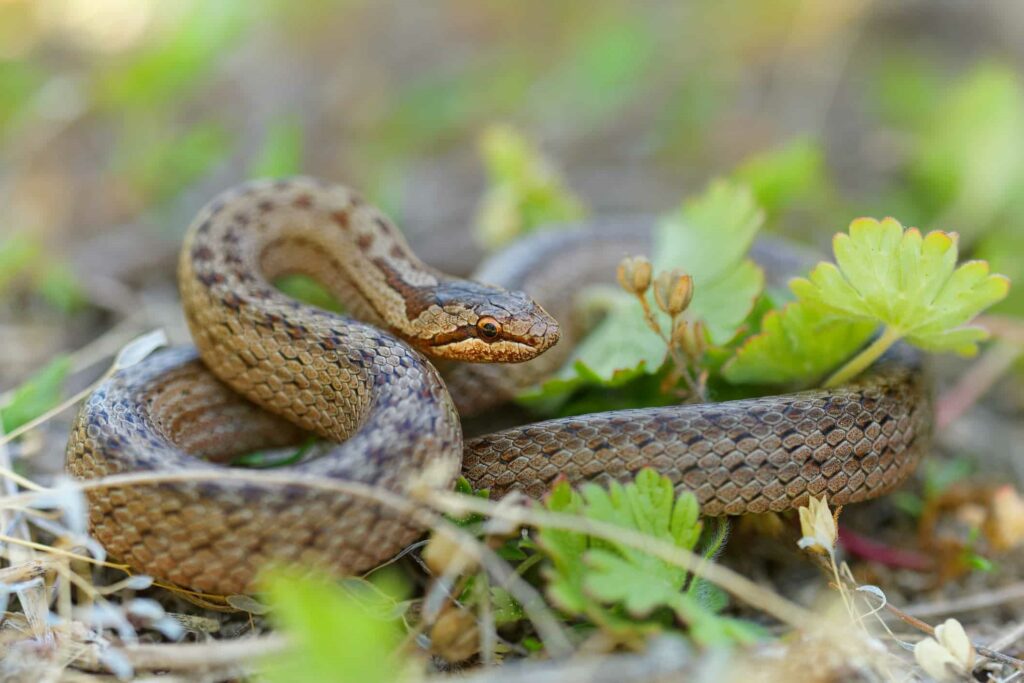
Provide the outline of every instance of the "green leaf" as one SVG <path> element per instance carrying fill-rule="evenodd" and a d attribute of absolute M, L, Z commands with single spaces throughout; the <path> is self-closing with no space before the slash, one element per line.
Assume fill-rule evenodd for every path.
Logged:
<path fill-rule="evenodd" d="M 302 274 L 291 274 L 277 278 L 274 282 L 275 287 L 287 295 L 298 300 L 323 309 L 335 312 L 343 312 L 343 308 L 339 301 L 322 285 L 314 279 Z"/>
<path fill-rule="evenodd" d="M 60 356 L 52 361 L 14 391 L 11 400 L 0 411 L 0 418 L 4 432 L 8 433 L 38 417 L 58 404 L 61 398 L 64 382 L 71 367 L 71 360 L 65 356 Z"/>
<path fill-rule="evenodd" d="M 385 683 L 399 680 L 404 664 L 399 647 L 403 633 L 395 621 L 384 617 L 392 612 L 393 603 L 389 604 L 379 594 L 368 591 L 359 591 L 359 596 L 322 577 L 307 577 L 285 572 L 275 572 L 267 577 L 266 584 L 274 621 L 287 633 L 292 645 L 288 651 L 265 660 L 264 669 L 267 680 L 277 683 L 304 683 L 308 681 L 325 681 L 361 683 Z"/>
<path fill-rule="evenodd" d="M 582 204 L 564 185 L 561 179 L 538 149 L 513 128 L 503 125 L 492 125 L 481 135 L 480 146 L 489 179 L 489 187 L 482 201 L 477 218 L 477 235 L 487 248 L 496 248 L 545 224 L 572 221 L 581 218 L 585 213 Z"/>
<path fill-rule="evenodd" d="M 783 310 L 771 310 L 763 317 L 761 331 L 747 339 L 722 369 L 724 378 L 735 384 L 788 384 L 811 383 L 833 370 L 859 350 L 865 344 L 876 329 L 876 324 L 868 321 L 855 321 L 839 319 L 829 315 L 822 309 L 806 303 L 796 302 L 788 304 Z"/>
<path fill-rule="evenodd" d="M 273 177 L 278 178 L 297 174 L 302 171 L 303 157 L 303 129 L 300 122 L 293 118 L 286 118 L 275 123 L 269 128 L 261 150 L 249 169 L 248 173 L 250 177 Z"/>
<path fill-rule="evenodd" d="M 493 612 L 493 617 L 496 624 L 500 625 L 512 623 L 522 620 L 525 616 L 522 607 L 515 600 L 508 591 L 500 587 L 494 586 L 490 586 L 490 597 L 492 602 Z"/>
<path fill-rule="evenodd" d="M 988 335 L 981 327 L 962 327 L 984 309 L 1005 297 L 1009 289 L 1009 279 L 999 275 L 990 275 L 987 262 L 973 261 L 957 267 L 957 237 L 955 233 L 932 232 L 923 237 L 917 229 L 904 230 L 899 222 L 891 218 L 880 221 L 864 218 L 852 222 L 848 234 L 840 233 L 832 241 L 837 264 L 821 263 L 812 272 L 809 279 L 797 278 L 791 284 L 794 293 L 802 300 L 820 307 L 827 312 L 851 321 L 863 321 L 886 327 L 894 337 L 903 338 L 926 350 L 951 351 L 967 356 L 977 351 L 977 343 Z"/>
<path fill-rule="evenodd" d="M 720 594 L 709 591 L 684 591 L 691 578 L 686 571 L 638 549 L 584 534 L 541 527 L 537 533 L 537 545 L 550 561 L 543 574 L 547 582 L 547 594 L 554 604 L 568 614 L 583 617 L 614 635 L 625 636 L 663 627 L 665 614 L 675 613 L 681 621 L 691 626 L 693 636 L 705 643 L 733 642 L 749 633 L 740 626 L 732 626 L 714 613 L 722 607 Z M 618 526 L 686 550 L 693 550 L 701 537 L 702 525 L 697 500 L 689 491 L 677 495 L 670 480 L 651 469 L 644 469 L 628 484 L 613 482 L 606 488 L 586 483 L 578 493 L 564 481 L 555 486 L 544 505 L 551 511 L 579 515 L 592 520 Z M 715 543 L 712 553 L 720 546 Z"/>
<path fill-rule="evenodd" d="M 288 466 L 300 462 L 312 449 L 318 442 L 318 438 L 314 436 L 308 436 L 300 446 L 291 452 L 271 451 L 259 451 L 241 454 L 231 461 L 231 466 L 255 469 L 269 469 Z"/>
<path fill-rule="evenodd" d="M 589 602 L 583 592 L 583 579 L 587 571 L 581 557 L 589 545 L 587 536 L 575 532 L 552 529 L 542 529 L 537 536 L 538 547 L 542 549 L 552 563 L 552 571 L 548 575 L 548 596 L 557 607 L 570 614 L 582 614 L 588 609 Z M 579 514 L 583 505 L 582 499 L 565 480 L 554 486 L 545 503 L 546 508 L 553 512 Z"/>

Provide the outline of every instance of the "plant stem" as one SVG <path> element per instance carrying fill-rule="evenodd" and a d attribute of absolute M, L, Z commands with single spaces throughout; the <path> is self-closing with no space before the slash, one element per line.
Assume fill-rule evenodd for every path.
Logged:
<path fill-rule="evenodd" d="M 849 381 L 865 370 L 903 336 L 901 333 L 891 327 L 886 327 L 882 334 L 870 345 L 840 368 L 823 384 L 824 388 L 833 388 Z"/>

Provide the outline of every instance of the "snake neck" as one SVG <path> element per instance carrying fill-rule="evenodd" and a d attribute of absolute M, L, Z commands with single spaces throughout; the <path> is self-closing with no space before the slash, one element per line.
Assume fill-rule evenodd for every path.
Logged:
<path fill-rule="evenodd" d="M 282 320 L 300 329 L 312 309 L 276 291 L 271 282 L 284 275 L 305 274 L 320 282 L 341 302 L 350 316 L 388 330 L 428 356 L 468 361 L 517 362 L 533 358 L 558 341 L 558 327 L 554 319 L 525 294 L 447 276 L 417 260 L 398 230 L 383 214 L 344 186 L 326 185 L 310 179 L 298 178 L 285 181 L 250 183 L 217 198 L 202 211 L 188 233 L 179 268 L 179 282 L 188 315 L 190 299 L 198 299 L 201 304 L 228 308 L 227 316 L 245 309 L 248 316 L 270 321 Z"/>
<path fill-rule="evenodd" d="M 231 307 L 243 306 L 293 317 L 297 308 L 271 284 L 284 275 L 302 274 L 317 280 L 356 318 L 385 327 L 417 346 L 428 334 L 424 314 L 435 291 L 446 285 L 447 278 L 416 259 L 398 230 L 384 215 L 345 187 L 321 184 L 313 179 L 297 178 L 284 181 L 249 183 L 214 200 L 201 212 L 188 233 L 179 268 L 179 282 L 182 290 L 197 285 Z"/>

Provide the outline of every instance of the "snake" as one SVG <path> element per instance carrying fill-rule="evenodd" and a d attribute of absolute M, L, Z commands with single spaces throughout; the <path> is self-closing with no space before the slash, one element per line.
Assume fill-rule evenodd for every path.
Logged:
<path fill-rule="evenodd" d="M 538 233 L 488 259 L 471 280 L 450 276 L 421 262 L 388 217 L 347 186 L 301 177 L 247 182 L 223 192 L 202 208 L 186 233 L 178 267 L 180 297 L 193 344 L 164 349 L 102 381 L 78 409 L 67 444 L 66 470 L 82 481 L 133 472 L 154 477 L 131 485 L 87 489 L 90 531 L 111 556 L 156 579 L 207 594 L 230 595 L 257 591 L 261 567 L 278 562 L 319 567 L 338 575 L 362 574 L 398 555 L 424 533 L 422 522 L 369 496 L 232 475 L 238 453 L 295 445 L 314 433 L 329 443 L 319 454 L 281 469 L 317 481 L 354 482 L 409 497 L 415 485 L 449 489 L 460 474 L 495 498 L 513 490 L 540 499 L 554 483 L 623 480 L 650 466 L 696 496 L 704 516 L 737 515 L 791 509 L 822 493 L 835 505 L 863 501 L 891 491 L 907 478 L 928 448 L 931 423 L 929 384 L 919 353 L 898 346 L 860 377 L 842 386 L 719 402 L 617 410 L 542 421 L 465 439 L 460 415 L 493 408 L 566 361 L 581 333 L 572 322 L 571 301 L 589 282 L 614 281 L 615 263 L 643 245 L 635 230 L 618 223 Z M 287 295 L 272 284 L 289 273 L 312 276 L 344 305 L 344 315 L 310 305 Z M 784 246 L 757 243 L 752 254 L 770 275 L 792 263 Z M 158 476 L 179 471 L 209 473 L 195 480 Z"/>

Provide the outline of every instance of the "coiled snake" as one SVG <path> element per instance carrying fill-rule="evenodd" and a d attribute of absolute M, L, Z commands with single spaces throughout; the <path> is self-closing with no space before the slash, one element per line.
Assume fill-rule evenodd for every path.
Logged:
<path fill-rule="evenodd" d="M 446 276 L 420 262 L 388 219 L 345 187 L 300 178 L 249 183 L 224 193 L 204 208 L 190 227 L 180 259 L 179 280 L 183 306 L 196 347 L 166 350 L 107 379 L 80 408 L 67 449 L 67 468 L 76 477 L 203 468 L 222 472 L 234 454 L 297 443 L 307 429 L 338 443 L 324 455 L 290 467 L 306 475 L 363 482 L 401 493 L 429 467 L 448 486 L 461 469 L 473 484 L 500 493 L 515 487 L 538 497 L 562 474 L 572 481 L 627 476 L 650 465 L 696 493 L 705 515 L 785 510 L 823 492 L 837 505 L 867 499 L 894 488 L 912 471 L 926 447 L 931 418 L 926 385 L 915 355 L 893 353 L 860 379 L 838 389 L 720 403 L 619 411 L 548 421 L 495 433 L 463 443 L 458 412 L 493 405 L 566 358 L 572 330 L 562 325 L 563 342 L 542 356 L 560 337 L 556 320 L 524 293 Z M 414 522 L 367 499 L 309 488 L 209 479 L 89 490 L 91 531 L 111 555 L 156 578 L 214 594 L 251 592 L 258 569 L 270 560 L 321 564 L 339 573 L 360 573 L 389 559 L 423 532 Z M 638 249 L 636 238 L 615 229 L 545 234 L 516 246 L 483 268 L 480 279 L 528 291 L 561 319 L 568 319 L 569 292 L 594 279 L 611 279 L 616 261 Z M 288 272 L 312 275 L 343 301 L 351 318 L 293 301 L 269 283 Z M 423 355 L 452 360 L 535 362 L 519 364 L 457 364 L 445 382 Z M 759 261 L 772 261 L 780 250 L 762 246 Z"/>

